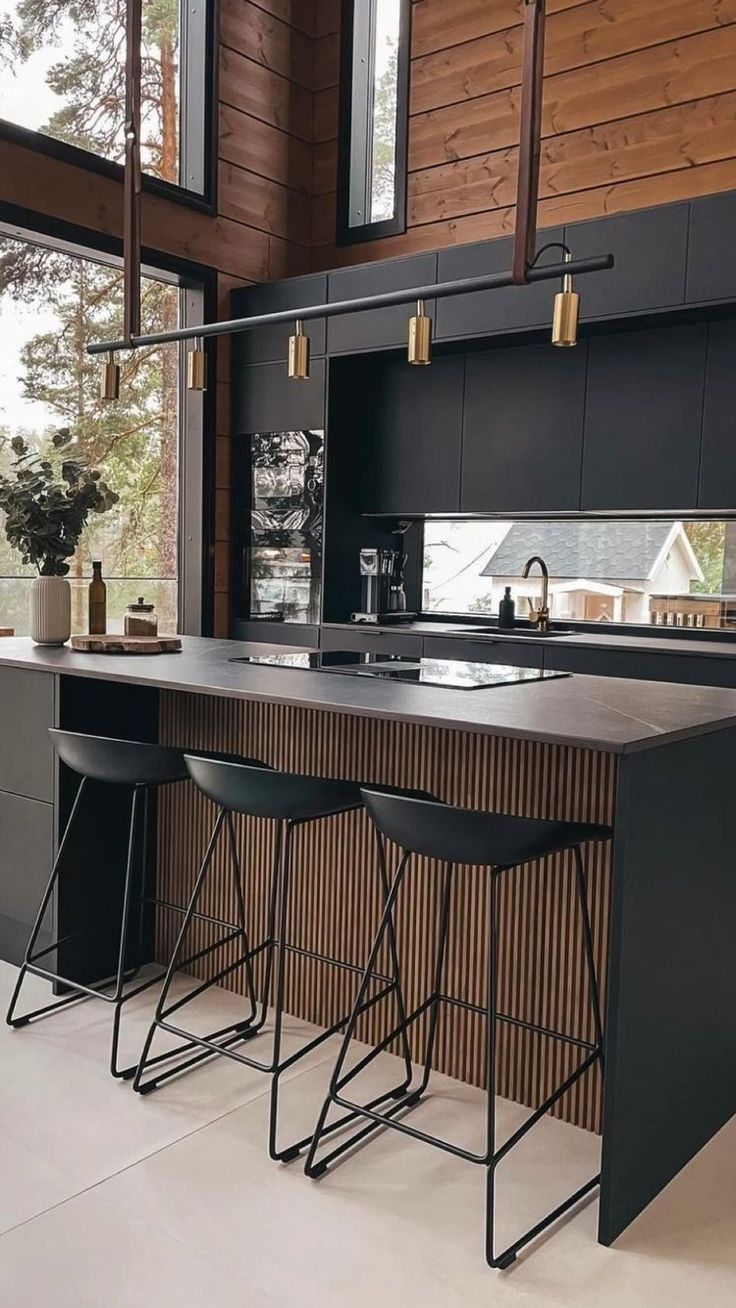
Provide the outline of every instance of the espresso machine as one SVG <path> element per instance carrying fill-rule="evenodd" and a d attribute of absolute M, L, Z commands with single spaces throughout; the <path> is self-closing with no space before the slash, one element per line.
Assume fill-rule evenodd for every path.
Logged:
<path fill-rule="evenodd" d="M 380 624 L 411 620 L 415 615 L 407 612 L 404 584 L 404 571 L 408 556 L 399 550 L 375 547 L 365 547 L 360 550 L 359 563 L 361 583 L 361 610 L 353 613 L 351 617 L 352 622 Z"/>

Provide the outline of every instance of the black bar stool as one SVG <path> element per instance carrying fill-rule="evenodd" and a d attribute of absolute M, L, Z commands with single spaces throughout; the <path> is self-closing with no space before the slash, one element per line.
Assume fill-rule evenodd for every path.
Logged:
<path fill-rule="evenodd" d="M 287 956 L 294 954 L 361 975 L 363 968 L 290 942 L 287 937 L 294 831 L 303 824 L 333 817 L 363 806 L 358 784 L 260 768 L 247 761 L 222 763 L 187 754 L 185 762 L 196 785 L 220 809 L 176 944 L 132 1087 L 145 1095 L 200 1061 L 220 1053 L 270 1076 L 269 1156 L 284 1163 L 296 1157 L 310 1143 L 312 1134 L 284 1149 L 278 1146 L 278 1109 L 279 1081 L 284 1072 L 346 1025 L 348 1013 L 287 1057 L 281 1055 Z M 176 973 L 187 964 L 181 957 L 189 924 L 198 917 L 197 907 L 222 829 L 227 826 L 231 865 L 236 886 L 241 887 L 241 873 L 232 818 L 233 812 L 276 822 L 276 837 L 270 884 L 265 939 L 251 947 L 245 933 L 245 911 L 242 889 L 237 892 L 244 948 L 240 958 L 226 968 L 227 973 L 244 966 L 252 1010 L 242 1033 L 244 1039 L 254 1038 L 265 1029 L 275 964 L 273 1047 L 270 1061 L 257 1060 L 212 1037 L 202 1037 L 171 1022 L 173 1015 L 217 982 L 223 974 L 201 983 L 183 997 L 169 1002 L 170 989 Z M 355 1018 L 393 993 L 402 1030 L 406 1021 L 392 917 L 388 909 L 383 918 L 383 935 L 387 936 L 392 975 L 376 971 L 376 958 L 364 980 L 363 997 L 354 1014 Z M 153 1063 L 172 1058 L 178 1051 L 152 1058 L 148 1057 L 157 1028 L 200 1046 L 202 1052 L 145 1080 L 146 1071 Z M 408 1039 L 402 1038 L 406 1075 L 401 1084 L 371 1102 L 372 1109 L 388 1098 L 402 1097 L 412 1074 Z M 265 952 L 265 968 L 260 1012 L 256 1012 L 252 963 Z M 390 891 L 383 855 L 379 861 L 380 885 L 385 898 Z M 353 1111 L 328 1128 L 334 1131 L 358 1115 Z M 376 981 L 381 988 L 368 998 L 367 990 Z"/>
<path fill-rule="evenodd" d="M 388 1126 L 486 1168 L 486 1259 L 493 1268 L 507 1268 L 520 1250 L 597 1186 L 601 1175 L 595 1176 L 501 1253 L 494 1253 L 495 1172 L 500 1163 L 538 1121 L 597 1062 L 603 1070 L 604 1037 L 581 845 L 611 839 L 612 829 L 601 825 L 537 820 L 456 808 L 436 801 L 380 793 L 367 787 L 362 789 L 363 801 L 379 833 L 399 846 L 402 852 L 386 903 L 385 911 L 373 944 L 306 1161 L 305 1174 L 314 1178 L 323 1174 L 330 1163 L 380 1126 Z M 595 1036 L 593 1043 L 496 1011 L 499 887 L 501 878 L 523 864 L 569 849 L 574 853 L 577 893 Z M 431 994 L 373 1049 L 344 1074 L 342 1070 L 372 969 L 393 916 L 394 907 L 412 854 L 422 855 L 445 863 L 436 953 Z M 488 1032 L 487 1077 L 487 1147 L 480 1155 L 396 1120 L 396 1114 L 417 1105 L 428 1085 L 441 1005 L 455 1005 L 486 1016 Z M 495 1142 L 495 1021 L 503 1021 L 569 1043 L 585 1054 L 579 1065 L 498 1149 Z M 457 864 L 489 868 L 492 880 L 487 1002 L 484 1008 L 444 994 L 443 987 L 452 881 Z M 374 1059 L 426 1011 L 430 1011 L 423 1069 L 418 1084 L 408 1084 L 405 1095 L 381 1114 L 372 1106 L 359 1106 L 344 1095 L 344 1088 Z M 317 1161 L 317 1156 L 331 1103 L 366 1117 L 370 1123 Z"/>
<path fill-rule="evenodd" d="M 124 992 L 124 987 L 140 970 L 146 904 L 163 904 L 158 898 L 145 894 L 145 859 L 141 856 L 147 820 L 148 793 L 156 787 L 189 779 L 182 749 L 53 729 L 49 731 L 60 759 L 82 777 L 31 934 L 6 1017 L 7 1024 L 18 1029 L 35 1020 L 84 999 L 99 998 L 114 1006 L 110 1069 L 114 1078 L 131 1079 L 138 1065 L 122 1069 L 117 1066 L 122 1004 L 159 982 L 166 973 L 162 971 Z M 131 808 L 116 973 L 88 985 L 40 966 L 40 961 L 57 951 L 79 933 L 75 930 L 35 953 L 35 946 L 56 885 L 62 873 L 63 861 L 90 779 L 132 789 Z M 29 973 L 63 986 L 73 992 L 20 1017 L 13 1016 L 25 977 Z M 131 920 L 135 911 L 137 919 L 135 960 L 130 960 Z M 178 905 L 163 905 L 183 913 Z"/>

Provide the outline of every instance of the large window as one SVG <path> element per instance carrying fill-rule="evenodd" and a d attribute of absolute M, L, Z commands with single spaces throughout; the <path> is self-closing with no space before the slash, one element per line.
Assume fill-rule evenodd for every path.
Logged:
<path fill-rule="evenodd" d="M 87 588 L 93 559 L 101 559 L 108 586 L 108 629 L 121 630 L 125 606 L 141 595 L 156 603 L 163 631 L 180 629 L 180 453 L 185 420 L 180 379 L 180 350 L 175 344 L 122 356 L 121 401 L 105 405 L 99 399 L 99 362 L 85 353 L 89 340 L 120 337 L 122 322 L 122 274 L 119 266 L 0 234 L 0 329 L 4 346 L 0 355 L 0 464 L 6 469 L 11 459 L 10 440 L 18 433 L 43 452 L 56 428 L 70 427 L 88 460 L 100 470 L 121 499 L 114 510 L 92 521 L 72 562 L 73 631 L 86 631 Z M 34 570 L 25 568 L 0 531 L 0 625 L 13 626 L 19 635 L 28 632 L 29 601 L 28 586 Z M 142 277 L 142 316 L 144 333 L 176 328 L 193 292 L 159 276 Z"/>
<path fill-rule="evenodd" d="M 117 163 L 124 158 L 125 0 L 0 0 L 0 119 Z M 205 155 L 209 44 L 206 19 L 208 0 L 143 0 L 141 157 L 144 171 L 161 180 L 200 194 L 206 190 L 207 162 Z"/>
<path fill-rule="evenodd" d="M 527 580 L 522 575 L 527 559 L 540 554 L 549 566 L 551 618 L 559 622 L 622 623 L 668 627 L 736 629 L 736 522 L 664 520 L 503 521 L 475 520 L 426 522 L 424 543 L 423 602 L 424 611 L 495 616 L 507 585 L 515 596 L 517 617 L 524 619 L 530 603 L 538 603 L 541 591 L 540 570 L 535 567 Z"/>
<path fill-rule="evenodd" d="M 338 197 L 338 241 L 344 244 L 400 232 L 405 229 L 409 57 L 411 0 L 343 0 Z"/>

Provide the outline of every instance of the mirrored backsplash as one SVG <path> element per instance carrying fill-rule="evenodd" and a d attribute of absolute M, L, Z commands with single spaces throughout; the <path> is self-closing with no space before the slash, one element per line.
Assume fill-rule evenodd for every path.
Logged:
<path fill-rule="evenodd" d="M 470 614 L 496 614 L 506 587 L 510 587 L 520 620 L 540 601 L 542 582 L 538 566 L 527 579 L 522 574 L 531 556 L 542 556 L 549 570 L 549 608 L 553 622 L 617 623 L 696 629 L 736 629 L 736 521 L 608 518 L 585 520 L 438 520 L 425 523 L 422 611 Z"/>

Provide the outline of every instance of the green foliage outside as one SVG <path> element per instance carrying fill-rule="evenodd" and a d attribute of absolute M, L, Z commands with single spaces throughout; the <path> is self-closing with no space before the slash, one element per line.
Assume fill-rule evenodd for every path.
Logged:
<path fill-rule="evenodd" d="M 122 580 L 108 584 L 108 610 L 118 622 L 127 603 L 142 593 L 158 603 L 162 629 L 175 630 L 178 547 L 178 347 L 170 346 L 122 357 L 121 401 L 104 405 L 99 398 L 99 362 L 86 355 L 86 345 L 94 339 L 115 338 L 122 335 L 122 278 L 119 270 L 4 236 L 0 240 L 0 308 L 13 302 L 52 318 L 53 326 L 35 333 L 21 349 L 17 393 L 43 406 L 49 421 L 30 430 L 0 430 L 0 473 L 9 471 L 12 437 L 23 437 L 38 456 L 48 456 L 52 432 L 62 426 L 73 430 L 83 461 L 100 470 L 119 499 L 106 515 L 91 522 L 71 563 L 74 629 L 83 631 L 86 618 L 86 583 L 92 558 L 100 558 L 107 577 L 173 579 L 161 584 Z M 54 43 L 64 22 L 74 24 L 74 46 L 49 68 L 48 83 L 66 101 L 43 128 L 46 133 L 111 158 L 120 158 L 123 147 L 125 0 L 18 0 L 15 11 L 0 20 L 0 67 L 22 77 L 25 59 L 35 50 Z M 171 181 L 178 178 L 178 0 L 148 0 L 144 7 L 144 42 L 142 71 L 143 151 L 146 168 Z M 1 579 L 30 573 L 2 535 L 0 539 L 0 621 L 27 631 L 28 599 L 25 587 Z M 178 288 L 148 278 L 142 280 L 142 332 L 165 331 L 178 323 Z"/>

